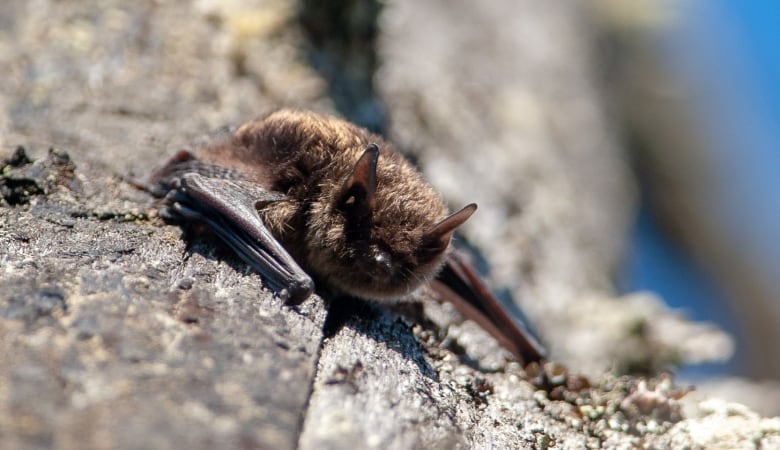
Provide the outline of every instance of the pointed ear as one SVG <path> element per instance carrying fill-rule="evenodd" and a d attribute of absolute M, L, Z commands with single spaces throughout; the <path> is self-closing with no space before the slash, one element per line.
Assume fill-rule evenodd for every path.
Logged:
<path fill-rule="evenodd" d="M 376 175 L 379 152 L 379 147 L 372 143 L 367 147 L 350 174 L 343 183 L 337 202 L 337 208 L 353 216 L 363 217 L 370 214 L 374 207 L 374 195 L 376 190 L 377 182 Z"/>
<path fill-rule="evenodd" d="M 477 205 L 472 203 L 442 220 L 435 225 L 424 234 L 420 257 L 424 258 L 432 259 L 442 253 L 447 248 L 456 229 L 464 223 L 477 209 Z"/>

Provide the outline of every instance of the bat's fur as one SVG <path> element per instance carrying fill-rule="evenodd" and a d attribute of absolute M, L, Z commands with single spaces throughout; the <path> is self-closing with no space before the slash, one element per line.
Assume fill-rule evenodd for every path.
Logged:
<path fill-rule="evenodd" d="M 447 209 L 438 193 L 423 180 L 419 172 L 382 138 L 341 119 L 298 110 L 280 110 L 224 133 L 192 150 L 197 159 L 221 168 L 232 169 L 229 173 L 257 183 L 267 190 L 284 194 L 286 200 L 263 205 L 258 211 L 266 226 L 306 271 L 314 277 L 319 287 L 364 298 L 379 300 L 399 299 L 433 277 L 443 260 L 452 232 L 439 239 L 426 239 L 426 234 L 447 215 Z M 348 233 L 345 215 L 339 208 L 344 183 L 368 145 L 374 143 L 380 148 L 376 176 L 375 207 L 363 233 Z"/>

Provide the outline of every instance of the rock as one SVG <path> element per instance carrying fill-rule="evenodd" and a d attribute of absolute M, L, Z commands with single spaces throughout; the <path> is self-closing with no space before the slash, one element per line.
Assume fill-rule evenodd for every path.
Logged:
<path fill-rule="evenodd" d="M 79 169 L 68 160 L 69 173 L 81 181 L 77 190 L 62 170 L 63 153 L 51 152 L 47 158 L 5 171 L 0 186 L 19 179 L 18 171 L 25 171 L 29 186 L 41 187 L 22 204 L 0 208 L 0 246 L 3 250 L 2 291 L 0 295 L 0 383 L 3 387 L 0 427 L 5 445 L 22 448 L 65 447 L 95 448 L 206 447 L 218 443 L 228 446 L 293 448 L 305 414 L 326 313 L 322 301 L 314 296 L 297 310 L 286 308 L 261 287 L 259 277 L 212 243 L 194 243 L 188 250 L 179 229 L 152 218 L 152 202 L 117 178 Z"/>

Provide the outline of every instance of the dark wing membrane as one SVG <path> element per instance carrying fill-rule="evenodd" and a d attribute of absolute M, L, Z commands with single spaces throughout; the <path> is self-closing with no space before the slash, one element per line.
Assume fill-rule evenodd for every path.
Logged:
<path fill-rule="evenodd" d="M 163 197 L 172 190 L 177 188 L 181 179 L 187 174 L 192 173 L 196 173 L 208 178 L 225 179 L 238 180 L 242 178 L 240 172 L 237 170 L 199 160 L 187 150 L 181 150 L 168 160 L 166 164 L 152 175 L 149 182 L 144 188 L 157 197 Z"/>
<path fill-rule="evenodd" d="M 209 178 L 198 173 L 181 173 L 182 167 L 175 167 L 168 170 L 161 179 L 170 184 L 170 191 L 166 198 L 171 205 L 169 211 L 184 218 L 204 223 L 240 257 L 263 276 L 270 289 L 276 293 L 289 304 L 299 304 L 313 292 L 313 282 L 269 231 L 258 214 L 255 205 L 283 200 L 283 195 L 265 190 L 255 184 L 242 181 L 219 178 Z M 174 164 L 183 164 L 192 169 L 191 161 L 185 159 Z"/>
<path fill-rule="evenodd" d="M 467 318 L 473 320 L 492 335 L 499 343 L 519 358 L 526 364 L 542 360 L 546 355 L 546 351 L 537 340 L 518 322 L 510 315 L 479 278 L 468 262 L 455 250 L 448 257 L 443 268 L 432 283 L 433 290 L 443 299 L 450 302 Z"/>

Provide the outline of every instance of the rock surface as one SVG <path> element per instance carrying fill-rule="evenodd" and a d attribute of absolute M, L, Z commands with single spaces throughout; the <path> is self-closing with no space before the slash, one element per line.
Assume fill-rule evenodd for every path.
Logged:
<path fill-rule="evenodd" d="M 193 138 L 226 123 L 238 122 L 284 104 L 331 111 L 325 81 L 308 63 L 293 4 L 283 1 L 96 3 L 80 2 L 7 2 L 0 13 L 0 65 L 7 69 L 0 84 L 0 440 L 3 448 L 632 448 L 641 447 L 711 446 L 723 437 L 723 429 L 736 445 L 772 446 L 780 435 L 780 424 L 740 408 L 716 403 L 682 421 L 678 397 L 682 394 L 666 380 L 607 376 L 591 385 L 556 365 L 524 371 L 476 325 L 464 321 L 448 306 L 431 302 L 423 291 L 419 303 L 390 308 L 361 303 L 328 305 L 316 295 L 297 308 L 287 308 L 263 289 L 261 279 L 216 242 L 192 237 L 157 218 L 157 204 L 124 177 L 143 178 Z M 464 68 L 471 58 L 481 58 L 462 44 L 477 44 L 460 36 L 454 9 L 447 21 L 433 9 L 393 2 L 381 14 L 380 54 L 385 68 L 379 78 L 393 124 L 391 133 L 404 145 L 416 142 L 424 149 L 419 160 L 455 203 L 462 200 L 437 172 L 454 174 L 485 203 L 482 230 L 469 234 L 503 275 L 496 278 L 522 294 L 510 279 L 538 287 L 536 301 L 570 304 L 588 296 L 625 308 L 608 294 L 607 272 L 613 264 L 629 203 L 619 162 L 613 162 L 614 152 L 596 156 L 607 141 L 593 95 L 587 88 L 580 101 L 584 111 L 569 119 L 596 134 L 562 137 L 556 127 L 539 127 L 533 135 L 546 149 L 562 138 L 573 153 L 579 142 L 590 142 L 572 163 L 569 153 L 555 154 L 557 165 L 528 150 L 516 161 L 495 141 L 479 151 L 481 159 L 447 157 L 437 152 L 436 140 L 463 155 L 474 144 L 469 132 L 489 125 L 493 135 L 515 142 L 517 121 L 527 116 L 506 113 L 507 122 L 451 122 L 420 107 L 418 118 L 406 121 L 413 108 L 401 102 L 402 97 L 429 101 L 418 82 L 470 96 L 458 100 L 479 105 L 478 99 L 503 98 L 501 108 L 528 105 L 515 85 L 508 92 L 470 91 L 464 78 L 428 78 L 403 56 L 443 54 L 430 61 L 444 64 L 453 50 L 440 42 L 431 48 L 401 39 L 410 13 L 461 45 Z M 541 30 L 567 30 L 576 21 L 576 6 L 565 3 L 557 9 L 535 8 L 528 4 L 527 16 L 540 21 L 537 27 L 495 26 L 496 58 L 516 51 L 514 33 L 539 41 Z M 493 157 L 504 157 L 522 176 L 526 202 L 516 202 L 509 187 L 469 179 L 469 167 L 497 167 Z M 544 321 L 546 305 L 528 309 L 554 350 L 580 370 L 557 334 L 583 308 L 561 320 Z M 504 219 L 524 231 L 507 239 L 504 256 L 483 225 Z M 461 13 L 487 21 L 515 17 L 462 2 Z M 598 163 L 571 179 L 571 169 L 561 169 L 597 157 Z M 558 214 L 541 214 L 533 206 L 559 198 Z M 645 307 L 636 317 L 672 317 L 660 307 Z M 633 348 L 654 357 L 653 340 L 633 340 Z M 590 205 L 582 226 L 571 231 L 579 212 L 569 205 Z M 606 366 L 614 353 L 593 349 L 595 365 Z M 544 62 L 515 55 L 530 68 Z M 443 104 L 454 114 L 464 110 L 456 102 Z M 575 267 L 589 267 L 587 274 L 575 277 Z M 686 334 L 691 326 L 676 318 Z M 472 60 L 475 68 L 490 60 Z"/>

